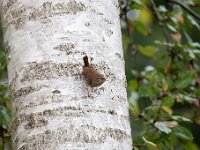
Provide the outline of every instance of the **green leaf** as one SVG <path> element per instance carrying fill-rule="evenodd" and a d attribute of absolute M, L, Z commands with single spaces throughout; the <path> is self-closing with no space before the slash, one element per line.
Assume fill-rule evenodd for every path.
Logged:
<path fill-rule="evenodd" d="M 147 120 L 149 120 L 147 121 L 152 123 L 156 118 L 158 114 L 157 115 L 158 111 L 158 106 L 157 108 L 151 107 L 147 107 L 144 111 L 144 118 Z"/>
<path fill-rule="evenodd" d="M 167 24 L 168 29 L 172 31 L 173 32 L 177 32 L 176 28 L 173 26 L 169 24 Z"/>
<path fill-rule="evenodd" d="M 186 102 L 191 103 L 197 99 L 181 94 L 179 94 L 178 97 L 182 100 Z"/>
<path fill-rule="evenodd" d="M 151 46 L 144 46 L 138 45 L 137 49 L 138 49 L 140 53 L 146 56 L 151 57 L 155 57 L 156 52 L 157 54 L 158 48 L 157 47 Z"/>
<path fill-rule="evenodd" d="M 174 130 L 173 130 L 176 135 L 180 138 L 186 140 L 193 140 L 193 135 L 192 134 L 187 128 L 179 126 L 179 127 L 174 128 Z"/>
<path fill-rule="evenodd" d="M 134 150 L 139 150 L 139 148 L 135 147 L 134 146 Z"/>
<path fill-rule="evenodd" d="M 199 48 L 200 50 L 200 43 L 195 42 L 191 42 L 189 43 L 188 43 L 190 48 Z"/>
<path fill-rule="evenodd" d="M 175 101 L 175 97 L 173 96 L 168 96 L 162 99 L 162 105 L 165 106 L 172 107 L 173 106 Z"/>
<path fill-rule="evenodd" d="M 187 142 L 183 144 L 184 149 L 187 150 L 199 150 L 198 146 L 194 143 L 192 142 Z"/>
<path fill-rule="evenodd" d="M 0 106 L 0 120 L 1 124 L 6 125 L 4 126 L 8 126 L 11 120 L 11 118 L 8 113 L 6 108 L 4 106 Z"/>
<path fill-rule="evenodd" d="M 171 118 L 177 121 L 183 122 L 181 121 L 186 122 L 193 122 L 191 120 L 183 116 L 174 115 L 172 116 L 171 117 Z"/>
<path fill-rule="evenodd" d="M 142 34 L 146 36 L 148 36 L 151 31 L 150 30 L 148 26 L 146 25 L 141 21 L 137 20 L 136 22 L 135 20 L 136 27 L 138 31 Z"/>
<path fill-rule="evenodd" d="M 157 122 L 153 125 L 162 132 L 163 132 L 167 134 L 171 133 L 172 132 L 172 128 L 171 130 L 166 123 L 167 122 Z"/>
<path fill-rule="evenodd" d="M 132 3 L 131 3 L 130 7 L 133 9 L 140 9 L 138 10 L 145 8 L 146 6 L 140 3 L 134 2 Z"/>
<path fill-rule="evenodd" d="M 6 56 L 4 52 L 1 52 L 0 55 L 0 65 L 5 64 L 6 64 Z"/>
<path fill-rule="evenodd" d="M 135 80 L 130 80 L 128 84 L 130 89 L 132 90 L 136 90 L 138 87 L 138 82 Z"/>
<path fill-rule="evenodd" d="M 155 87 L 154 87 L 152 83 L 144 83 L 146 84 L 142 84 L 139 88 L 139 92 L 140 96 L 144 97 L 148 97 L 152 98 L 159 94 L 161 91 L 159 88 Z"/>
<path fill-rule="evenodd" d="M 138 97 L 139 97 L 137 92 L 133 91 L 132 91 L 129 98 L 128 97 L 129 102 L 129 106 L 131 107 L 129 107 L 131 111 L 134 115 L 139 115 L 140 111 L 140 109 L 138 105 Z"/>
<path fill-rule="evenodd" d="M 173 113 L 173 111 L 170 107 L 166 106 L 162 106 L 161 108 L 170 115 L 174 114 Z"/>
<path fill-rule="evenodd" d="M 139 76 L 139 71 L 137 70 L 132 69 L 131 72 L 135 77 Z"/>
<path fill-rule="evenodd" d="M 167 91 L 169 86 L 168 85 L 167 81 L 163 78 L 161 79 L 162 83 L 162 89 L 165 93 Z"/>
<path fill-rule="evenodd" d="M 195 89 L 195 95 L 198 97 L 200 97 L 200 89 Z"/>
<path fill-rule="evenodd" d="M 164 13 L 168 11 L 165 6 L 162 5 L 158 7 L 158 9 L 159 11 Z"/>
<path fill-rule="evenodd" d="M 158 45 L 165 46 L 173 47 L 175 45 L 172 43 L 168 43 L 165 41 L 154 40 L 156 41 L 154 43 Z"/>
<path fill-rule="evenodd" d="M 192 16 L 188 15 L 187 16 L 190 21 L 191 21 L 192 25 L 195 25 L 193 26 L 198 27 L 196 28 L 200 30 L 200 26 Z"/>
<path fill-rule="evenodd" d="M 125 34 L 123 34 L 122 39 L 123 44 L 123 48 L 125 52 L 128 50 L 128 47 L 131 42 L 131 39 Z"/>
<path fill-rule="evenodd" d="M 188 34 L 183 28 L 183 32 L 185 36 L 185 37 L 189 43 L 192 43 L 192 39 L 190 35 L 189 36 L 189 32 Z"/>
<path fill-rule="evenodd" d="M 193 71 L 184 71 L 186 72 L 181 72 L 178 77 L 178 78 L 175 83 L 175 87 L 179 89 L 185 88 L 191 84 L 192 84 L 192 83 L 195 79 L 195 72 Z"/>
<path fill-rule="evenodd" d="M 141 138 L 144 140 L 144 141 L 146 145 L 147 145 L 150 150 L 155 150 L 153 149 L 157 148 L 157 145 L 154 143 L 150 141 L 149 141 L 144 137 Z"/>

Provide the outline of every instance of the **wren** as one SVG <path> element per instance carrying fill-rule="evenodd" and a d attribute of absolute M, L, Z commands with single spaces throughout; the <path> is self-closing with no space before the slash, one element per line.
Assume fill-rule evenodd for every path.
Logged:
<path fill-rule="evenodd" d="M 84 63 L 83 70 L 83 74 L 85 77 L 87 84 L 92 87 L 97 87 L 101 85 L 106 81 L 105 77 L 101 74 L 89 64 L 88 58 L 89 57 L 85 56 L 83 58 Z"/>

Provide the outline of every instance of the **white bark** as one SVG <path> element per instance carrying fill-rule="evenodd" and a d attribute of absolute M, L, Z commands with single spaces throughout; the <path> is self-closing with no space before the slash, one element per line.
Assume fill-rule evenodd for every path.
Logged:
<path fill-rule="evenodd" d="M 122 47 L 118 5 L 116 0 L 3 0 L 3 16 L 4 38 L 7 54 L 9 81 L 13 106 L 13 114 L 14 120 L 12 129 L 13 145 L 13 149 L 24 150 L 64 150 L 68 149 L 107 150 L 131 150 L 131 138 L 126 90 L 125 86 L 126 82 L 124 70 L 124 64 Z M 82 72 L 83 61 L 82 59 L 86 53 L 90 59 L 93 66 L 106 76 L 106 81 L 102 86 L 95 88 L 89 88 L 91 97 L 88 97 L 87 88 Z"/>

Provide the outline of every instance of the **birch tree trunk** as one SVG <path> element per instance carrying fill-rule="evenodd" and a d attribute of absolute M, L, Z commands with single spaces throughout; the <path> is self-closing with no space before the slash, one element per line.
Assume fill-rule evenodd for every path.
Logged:
<path fill-rule="evenodd" d="M 13 120 L 12 132 L 13 150 L 66 150 L 71 149 L 75 150 L 79 149 L 96 150 L 131 150 L 132 146 L 128 110 L 126 90 L 126 82 L 124 70 L 124 65 L 119 17 L 118 1 L 114 0 L 3 0 L 2 21 L 4 32 L 4 40 L 7 53 L 7 57 L 9 80 L 11 91 Z M 102 86 L 94 88 L 89 88 L 90 96 L 88 96 L 86 83 L 82 74 L 83 58 L 86 54 L 89 58 L 92 65 L 106 77 L 106 81 Z"/>

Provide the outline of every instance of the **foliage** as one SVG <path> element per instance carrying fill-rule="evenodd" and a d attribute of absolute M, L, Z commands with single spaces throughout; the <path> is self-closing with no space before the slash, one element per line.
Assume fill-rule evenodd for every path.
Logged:
<path fill-rule="evenodd" d="M 6 58 L 3 46 L 3 41 L 1 27 L 0 25 L 0 150 L 7 149 L 10 147 L 10 135 L 8 131 L 11 123 L 10 105 L 10 101 L 8 92 L 9 90 L 7 82 L 7 71 L 6 62 Z"/>
<path fill-rule="evenodd" d="M 123 34 L 126 63 L 127 61 L 126 70 L 128 82 L 128 88 L 133 135 L 133 140 L 134 150 L 146 149 L 171 150 L 178 148 L 188 150 L 197 150 L 199 145 L 199 136 L 194 136 L 192 132 L 194 126 L 200 126 L 200 81 L 199 77 L 200 71 L 200 40 L 195 36 L 200 34 L 200 19 L 199 12 L 200 0 L 187 0 L 182 1 L 174 0 L 165 0 L 161 1 L 155 0 L 121 0 L 121 15 Z M 200 132 L 199 127 L 196 130 Z"/>

